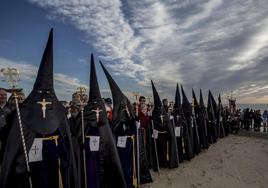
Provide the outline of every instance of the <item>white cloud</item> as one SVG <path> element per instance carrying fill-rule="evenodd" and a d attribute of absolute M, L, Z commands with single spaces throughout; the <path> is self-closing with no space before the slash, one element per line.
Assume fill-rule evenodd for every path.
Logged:
<path fill-rule="evenodd" d="M 202 11 L 194 15 L 189 17 L 182 23 L 180 27 L 184 29 L 188 28 L 198 23 L 199 22 L 208 18 L 211 17 L 212 13 L 222 4 L 222 0 L 211 0 L 202 5 Z"/>
<path fill-rule="evenodd" d="M 150 79 L 155 80 L 160 90 L 164 90 L 166 95 L 169 88 L 173 88 L 178 81 L 189 87 L 203 87 L 207 89 L 214 89 L 218 92 L 228 91 L 232 87 L 239 87 L 253 80 L 257 86 L 261 81 L 251 77 L 256 73 L 248 71 L 248 76 L 243 74 L 242 70 L 248 69 L 253 64 L 256 70 L 263 59 L 267 55 L 264 50 L 268 41 L 268 24 L 266 20 L 268 13 L 268 5 L 266 0 L 236 0 L 232 1 L 222 0 L 170 0 L 166 1 L 154 0 L 137 1 L 101 0 L 31 0 L 28 1 L 48 10 L 48 18 L 70 23 L 85 34 L 86 41 L 96 49 L 107 66 L 111 69 L 112 73 L 133 79 L 141 86 L 150 90 Z"/>
<path fill-rule="evenodd" d="M 30 91 L 31 91 L 37 74 L 38 68 L 38 67 L 23 61 L 14 61 L 4 58 L 0 57 L 0 69 L 9 67 L 12 68 L 16 68 L 20 73 L 20 78 L 21 82 L 18 83 L 18 87 L 23 87 L 27 95 Z M 70 99 L 72 93 L 79 87 L 84 87 L 88 88 L 88 86 L 80 82 L 79 79 L 64 74 L 58 73 L 57 72 L 54 76 L 55 84 L 55 88 L 56 92 L 60 95 L 62 99 Z M 6 82 L 4 85 L 7 87 L 9 87 Z"/>
<path fill-rule="evenodd" d="M 259 55 L 260 52 L 263 48 L 268 46 L 268 20 L 263 22 L 262 21 L 263 25 L 259 28 L 259 31 L 253 34 L 248 40 L 246 44 L 241 51 L 241 52 L 236 55 L 233 59 L 235 63 L 230 68 L 230 70 L 239 70 L 257 62 L 253 60 Z"/>

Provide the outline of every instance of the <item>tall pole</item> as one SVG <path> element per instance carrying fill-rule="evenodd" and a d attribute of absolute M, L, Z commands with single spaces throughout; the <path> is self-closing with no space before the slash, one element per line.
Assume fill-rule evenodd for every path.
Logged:
<path fill-rule="evenodd" d="M 139 188 L 140 186 L 140 153 L 139 146 L 140 148 L 139 140 L 139 136 L 140 124 L 140 120 L 136 120 L 135 123 L 136 121 L 136 138 L 137 154 L 137 178 L 138 176 L 137 181 L 138 179 L 137 186 Z M 138 100 L 139 92 L 133 92 L 133 94 L 136 100 L 135 113 L 138 118 Z"/>
<path fill-rule="evenodd" d="M 87 176 L 86 159 L 85 142 L 85 132 L 84 115 L 84 106 L 87 104 L 83 101 L 82 97 L 86 90 L 84 87 L 80 87 L 78 88 L 78 92 L 80 95 L 80 103 L 79 103 L 81 115 L 81 121 L 82 137 L 82 143 L 83 147 L 82 145 L 83 151 L 82 150 L 83 154 L 83 164 L 84 180 L 84 187 L 87 188 Z"/>
<path fill-rule="evenodd" d="M 17 93 L 18 89 L 17 90 L 16 86 L 19 80 L 19 72 L 17 69 L 8 67 L 8 68 L 4 69 L 6 68 L 1 69 L 0 71 L 3 75 L 5 77 L 5 81 L 10 85 L 12 92 L 13 96 L 14 94 L 16 109 L 19 123 L 20 133 L 22 141 L 23 150 L 26 164 L 26 169 L 29 175 L 28 179 L 30 188 L 33 188 L 31 174 L 30 166 L 29 165 L 29 161 L 26 144 L 23 128 L 20 111 L 18 103 L 18 97 Z"/>

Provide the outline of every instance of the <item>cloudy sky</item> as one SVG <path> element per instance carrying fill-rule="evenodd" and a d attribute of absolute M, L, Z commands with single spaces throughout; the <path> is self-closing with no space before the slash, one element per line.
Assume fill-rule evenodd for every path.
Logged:
<path fill-rule="evenodd" d="M 102 60 L 122 89 L 129 95 L 133 91 L 138 91 L 146 96 L 151 96 L 150 80 L 153 80 L 162 97 L 173 99 L 176 83 L 182 83 L 190 99 L 192 87 L 198 92 L 199 87 L 203 89 L 205 95 L 210 88 L 215 96 L 220 92 L 226 97 L 232 89 L 239 103 L 268 103 L 268 4 L 266 0 L 136 0 L 2 0 L 0 4 L 0 68 L 9 66 L 18 68 L 21 72 L 21 85 L 27 93 L 31 90 L 50 27 L 54 27 L 54 44 L 55 80 L 57 96 L 61 99 L 69 100 L 72 92 L 82 85 L 88 85 L 90 52 L 94 52 L 96 60 Z M 104 97 L 109 95 L 109 87 L 100 66 L 97 65 L 98 76 Z"/>

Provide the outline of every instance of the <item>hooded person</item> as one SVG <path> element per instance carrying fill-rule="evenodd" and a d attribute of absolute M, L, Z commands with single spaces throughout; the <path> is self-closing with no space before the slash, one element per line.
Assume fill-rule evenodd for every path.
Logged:
<path fill-rule="evenodd" d="M 151 138 L 152 136 L 151 116 L 150 111 L 148 113 L 148 106 L 149 105 L 145 104 L 146 100 L 144 96 L 140 96 L 139 99 L 139 103 L 138 108 L 139 106 L 138 112 L 138 116 L 140 123 L 142 137 L 144 141 L 145 151 L 146 157 L 148 161 L 149 167 L 150 168 L 154 167 L 153 166 L 153 155 L 152 151 L 153 143 Z"/>
<path fill-rule="evenodd" d="M 216 125 L 216 132 L 217 130 L 216 135 L 217 139 L 219 139 L 221 134 L 222 134 L 221 131 L 222 131 L 220 127 L 220 118 L 219 109 L 215 99 L 211 92 L 212 91 L 209 91 L 211 96 L 212 106 L 213 104 L 214 113 Z"/>
<path fill-rule="evenodd" d="M 190 159 L 192 149 L 191 147 L 189 133 L 187 123 L 186 123 L 182 109 L 181 98 L 179 89 L 179 85 L 177 83 L 175 98 L 174 110 L 175 126 L 175 134 L 177 141 L 177 146 L 178 150 L 179 160 L 180 163 L 184 161 L 184 159 Z"/>
<path fill-rule="evenodd" d="M 2 173 L 0 179 L 0 187 L 5 188 L 29 188 L 32 183 L 32 188 L 55 188 L 60 187 L 68 188 L 77 187 L 77 171 L 75 162 L 70 130 L 65 113 L 65 109 L 58 100 L 55 93 L 53 85 L 53 30 L 51 29 L 48 40 L 41 62 L 33 89 L 29 95 L 21 106 L 21 116 L 16 116 L 13 122 L 7 142 L 3 162 Z"/>
<path fill-rule="evenodd" d="M 218 136 L 217 131 L 216 119 L 214 107 L 215 105 L 213 104 L 211 91 L 209 89 L 208 100 L 207 108 L 208 116 L 208 123 L 209 135 L 210 139 L 209 140 L 210 144 L 218 142 L 217 141 Z"/>
<path fill-rule="evenodd" d="M 181 84 L 182 100 L 182 108 L 185 120 L 184 120 L 187 126 L 187 130 L 189 135 L 190 143 L 188 154 L 188 159 L 186 160 L 190 160 L 194 157 L 195 149 L 194 140 L 193 129 L 194 127 L 192 121 L 192 107 L 186 96 L 182 85 Z"/>
<path fill-rule="evenodd" d="M 81 180 L 81 187 L 94 188 L 107 188 L 111 187 L 126 188 L 126 184 L 115 142 L 112 133 L 107 116 L 106 112 L 105 105 L 101 97 L 95 68 L 94 57 L 92 53 L 91 58 L 90 81 L 89 100 L 84 108 L 84 123 L 85 127 L 84 131 L 85 137 L 85 143 L 83 147 L 82 140 L 82 121 L 81 114 L 79 114 L 76 126 L 78 131 L 78 135 L 74 135 L 80 145 L 79 149 L 76 150 L 77 161 L 78 165 L 77 165 Z M 85 166 L 83 163 L 82 150 L 85 149 L 85 156 L 86 162 Z M 84 171 L 87 177 L 85 182 L 85 178 Z M 86 187 L 84 182 L 88 183 Z M 86 172 L 83 168 L 86 167 Z"/>
<path fill-rule="evenodd" d="M 123 93 L 114 80 L 110 74 L 106 69 L 101 61 L 100 63 L 102 68 L 105 74 L 109 84 L 111 90 L 113 101 L 113 119 L 111 125 L 111 127 L 117 142 L 117 147 L 126 182 L 128 188 L 137 187 L 139 182 L 141 184 L 153 182 L 150 173 L 147 159 L 146 159 L 144 142 L 140 131 L 138 132 L 139 136 L 139 141 L 138 139 L 139 147 L 139 154 L 137 152 L 137 145 L 136 134 L 137 136 L 136 128 L 136 124 L 137 118 L 134 112 L 134 109 L 129 100 Z M 139 155 L 139 167 L 140 177 L 138 177 L 138 163 L 137 156 Z"/>
<path fill-rule="evenodd" d="M 192 102 L 192 119 L 193 127 L 194 143 L 194 150 L 196 154 L 199 154 L 201 150 L 200 135 L 199 137 L 200 133 L 202 136 L 201 130 L 198 119 L 199 107 L 198 102 L 193 89 L 192 88 L 192 93 L 193 97 Z"/>
<path fill-rule="evenodd" d="M 202 138 L 200 138 L 202 145 L 203 149 L 207 149 L 209 148 L 208 137 L 208 131 L 207 124 L 208 118 L 207 120 L 207 115 L 206 106 L 205 108 L 202 92 L 201 88 L 200 90 L 199 107 L 199 116 L 198 114 L 199 119 L 200 127 L 202 131 Z"/>
<path fill-rule="evenodd" d="M 219 93 L 218 100 L 218 109 L 217 118 L 217 122 L 219 129 L 218 133 L 218 137 L 221 138 L 225 137 L 225 130 L 223 120 L 223 108 L 221 100 L 221 96 Z"/>
<path fill-rule="evenodd" d="M 171 123 L 170 118 L 168 114 L 165 110 L 162 104 L 158 93 L 154 85 L 153 81 L 151 81 L 153 93 L 154 103 L 154 108 L 152 113 L 152 117 L 154 128 L 154 136 L 156 140 L 157 149 L 157 153 L 159 165 L 161 167 L 177 168 L 179 163 L 178 156 L 177 146 L 175 132 L 174 128 Z M 154 169 L 156 169 L 156 162 L 154 162 Z"/>

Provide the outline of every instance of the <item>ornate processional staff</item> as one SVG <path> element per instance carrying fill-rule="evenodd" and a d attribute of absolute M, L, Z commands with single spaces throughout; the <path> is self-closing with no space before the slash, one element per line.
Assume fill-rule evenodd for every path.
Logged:
<path fill-rule="evenodd" d="M 80 95 L 80 103 L 79 103 L 81 115 L 81 120 L 82 118 L 81 122 L 82 136 L 83 152 L 83 159 L 84 175 L 84 187 L 87 188 L 87 176 L 86 165 L 86 161 L 85 144 L 85 133 L 84 116 L 84 108 L 87 103 L 86 104 L 84 100 L 82 99 L 84 98 L 82 98 L 86 91 L 86 88 L 85 87 L 81 87 L 77 88 L 78 92 Z"/>
<path fill-rule="evenodd" d="M 140 124 L 140 120 L 136 120 L 135 123 L 136 121 L 136 138 L 137 154 L 137 178 L 138 176 L 137 181 L 138 179 L 137 186 L 139 188 L 140 186 L 140 158 L 139 143 L 139 134 Z M 133 96 L 134 96 L 136 100 L 135 113 L 138 118 L 138 102 L 139 92 L 133 92 Z"/>
<path fill-rule="evenodd" d="M 8 83 L 11 88 L 12 94 L 14 95 L 16 108 L 19 124 L 21 137 L 22 141 L 24 155 L 26 163 L 26 168 L 29 175 L 29 184 L 30 188 L 33 188 L 31 175 L 30 171 L 29 160 L 26 145 L 25 138 L 23 130 L 23 126 L 22 124 L 20 111 L 18 103 L 18 97 L 17 92 L 21 89 L 16 88 L 17 85 L 19 81 L 19 71 L 15 68 L 11 68 L 7 67 L 9 68 L 2 68 L 0 71 L 5 81 Z"/>

